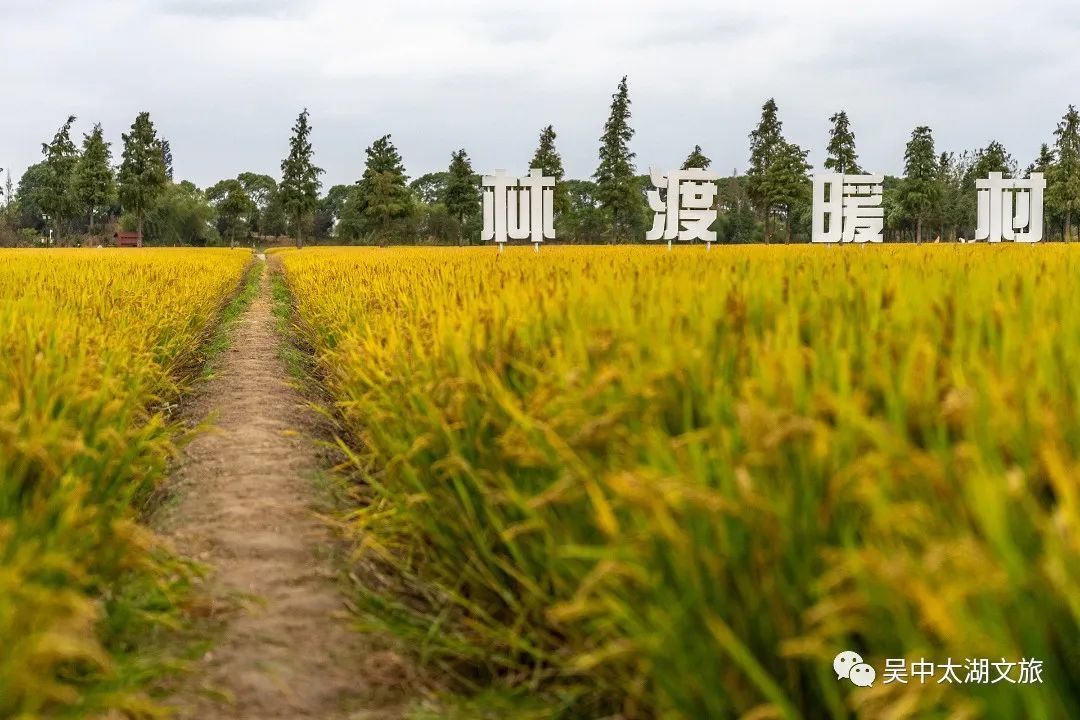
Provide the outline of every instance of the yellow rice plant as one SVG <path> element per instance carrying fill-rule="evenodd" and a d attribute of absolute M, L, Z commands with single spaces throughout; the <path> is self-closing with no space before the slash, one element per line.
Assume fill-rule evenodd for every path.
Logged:
<path fill-rule="evenodd" d="M 549 716 L 732 718 L 1080 717 L 1080 311 L 1080 250 L 1068 246 L 802 247 L 729 248 L 584 248 L 424 250 L 308 249 L 280 254 L 305 338 L 316 350 L 321 376 L 336 401 L 342 440 L 362 475 L 370 501 L 353 515 L 363 542 L 414 581 L 424 600 L 383 598 L 381 608 L 431 656 L 475 683 L 492 682 L 550 699 Z M 1042 660 L 1042 684 L 883 683 L 880 672 L 887 657 L 961 663 L 970 658 Z M 872 688 L 837 682 L 831 658 L 846 649 L 859 651 L 880 673 Z"/>
<path fill-rule="evenodd" d="M 0 717 L 98 716 L 117 709 L 136 716 L 148 708 L 117 675 L 110 651 L 123 652 L 123 630 L 157 611 L 167 612 L 170 561 L 158 556 L 148 535 L 136 524 L 138 508 L 161 477 L 173 449 L 166 406 L 201 367 L 202 347 L 223 300 L 236 288 L 249 256 L 225 251 L 162 250 L 86 251 L 0 251 Z M 145 597 L 137 604 L 124 594 L 137 585 Z"/>

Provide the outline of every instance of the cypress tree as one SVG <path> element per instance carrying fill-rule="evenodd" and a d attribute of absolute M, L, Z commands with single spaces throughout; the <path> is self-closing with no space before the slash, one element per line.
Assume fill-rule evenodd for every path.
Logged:
<path fill-rule="evenodd" d="M 313 212 L 318 202 L 318 195 L 321 185 L 319 177 L 324 171 L 312 164 L 313 150 L 310 138 L 309 112 L 305 107 L 299 116 L 292 130 L 289 155 L 281 162 L 282 179 L 279 188 L 282 204 L 287 214 L 293 221 L 296 234 L 296 247 L 303 248 L 303 236 L 302 229 L 304 217 L 309 213 Z"/>
<path fill-rule="evenodd" d="M 972 178 L 987 178 L 991 172 L 1001 172 L 1005 178 L 1015 177 L 1017 173 L 1017 165 L 1012 156 L 1008 153 L 1000 142 L 993 140 L 986 147 L 978 151 L 971 169 Z"/>
<path fill-rule="evenodd" d="M 1048 143 L 1042 143 L 1037 158 L 1025 168 L 1024 177 L 1029 177 L 1034 173 L 1042 173 L 1047 186 L 1045 208 L 1046 212 L 1045 219 L 1046 234 L 1048 238 L 1051 228 L 1059 223 L 1064 230 L 1063 219 L 1057 209 L 1050 194 L 1051 183 L 1053 179 L 1052 170 L 1056 163 L 1055 151 Z"/>
<path fill-rule="evenodd" d="M 557 136 L 552 125 L 548 125 L 541 132 L 537 148 L 529 164 L 529 168 L 540 168 L 545 176 L 554 177 L 555 181 L 553 204 L 553 213 L 557 224 L 570 210 L 570 200 L 567 187 L 563 183 L 565 173 L 561 157 L 556 148 L 555 141 Z"/>
<path fill-rule="evenodd" d="M 1033 173 L 1048 173 L 1056 161 L 1054 151 L 1047 143 L 1041 144 L 1039 154 L 1036 160 L 1027 167 L 1025 171 L 1025 176 L 1029 177 Z"/>
<path fill-rule="evenodd" d="M 1047 193 L 1051 206 L 1064 216 L 1064 238 L 1067 243 L 1071 240 L 1071 223 L 1073 211 L 1080 206 L 1080 113 L 1071 104 L 1055 131 L 1055 140 L 1054 153 L 1057 161 L 1050 167 Z"/>
<path fill-rule="evenodd" d="M 708 169 L 711 165 L 712 161 L 703 153 L 700 145 L 695 145 L 693 149 L 684 162 L 681 167 L 682 170 L 695 169 Z"/>
<path fill-rule="evenodd" d="M 4 220 L 10 225 L 12 222 L 12 212 L 15 207 L 13 204 L 14 197 L 13 186 L 10 169 L 5 171 L 5 177 L 4 188 L 0 193 L 3 197 Z"/>
<path fill-rule="evenodd" d="M 929 217 L 936 207 L 940 196 L 939 167 L 931 129 L 926 126 L 919 126 L 914 130 L 905 150 L 905 176 L 901 189 L 901 204 L 908 216 L 916 221 L 916 243 L 921 242 L 923 222 Z"/>
<path fill-rule="evenodd" d="M 808 152 L 793 143 L 783 142 L 766 171 L 764 186 L 769 205 L 783 210 L 785 217 L 785 243 L 791 243 L 793 231 L 793 218 L 799 206 L 807 203 L 810 199 L 811 186 L 808 175 L 811 167 L 807 160 Z"/>
<path fill-rule="evenodd" d="M 826 169 L 845 174 L 861 174 L 862 172 L 858 165 L 854 134 L 851 129 L 848 117 L 845 111 L 840 111 L 831 116 L 830 120 L 833 124 L 827 148 L 827 157 L 824 163 Z"/>
<path fill-rule="evenodd" d="M 160 143 L 148 112 L 140 112 L 131 128 L 130 132 L 122 135 L 123 145 L 122 162 L 118 176 L 119 196 L 124 209 L 135 214 L 137 219 L 137 228 L 140 234 L 140 245 L 146 215 L 156 202 L 166 187 L 167 179 Z"/>
<path fill-rule="evenodd" d="M 604 127 L 599 154 L 599 164 L 594 176 L 597 187 L 597 198 L 601 207 L 611 218 L 611 242 L 617 242 L 620 237 L 628 236 L 629 230 L 640 223 L 642 199 L 635 173 L 634 160 L 635 154 L 629 150 L 629 143 L 635 133 L 630 124 L 631 115 L 627 79 L 624 75 L 613 95 L 609 117 Z"/>
<path fill-rule="evenodd" d="M 391 135 L 387 134 L 376 140 L 366 150 L 367 162 L 363 177 L 358 181 L 356 199 L 366 225 L 379 233 L 380 244 L 383 244 L 395 221 L 409 217 L 414 209 L 413 196 L 408 184 L 401 156 L 391 140 Z"/>
<path fill-rule="evenodd" d="M 93 128 L 90 134 L 84 135 L 83 150 L 76 170 L 75 187 L 76 196 L 81 210 L 87 214 L 89 232 L 93 234 L 96 214 L 114 204 L 117 195 L 115 179 L 111 165 L 111 145 L 104 140 L 102 127 L 99 122 Z"/>
<path fill-rule="evenodd" d="M 64 222 L 72 216 L 75 204 L 74 181 L 79 158 L 77 149 L 70 136 L 71 127 L 76 117 L 70 115 L 54 136 L 52 142 L 42 144 L 42 153 L 45 157 L 44 165 L 45 171 L 44 191 L 41 198 L 42 211 L 51 218 L 54 231 L 54 241 L 59 240 Z"/>
<path fill-rule="evenodd" d="M 782 124 L 778 117 L 778 109 L 774 98 L 769 98 L 763 106 L 760 120 L 756 128 L 750 133 L 751 148 L 749 167 L 747 172 L 748 192 L 751 200 L 759 210 L 764 227 L 766 243 L 771 237 L 769 221 L 773 207 L 767 177 L 768 170 L 784 147 L 784 140 L 782 134 Z"/>
<path fill-rule="evenodd" d="M 458 244 L 464 244 L 463 228 L 467 220 L 477 215 L 480 211 L 482 198 L 478 178 L 464 148 L 452 153 L 451 161 L 447 173 L 448 177 L 444 193 L 444 203 L 449 214 L 458 221 Z"/>
<path fill-rule="evenodd" d="M 174 178 L 173 159 L 170 142 L 166 139 L 162 139 L 160 144 L 161 146 L 162 160 L 165 170 L 166 177 L 169 182 L 173 182 Z"/>

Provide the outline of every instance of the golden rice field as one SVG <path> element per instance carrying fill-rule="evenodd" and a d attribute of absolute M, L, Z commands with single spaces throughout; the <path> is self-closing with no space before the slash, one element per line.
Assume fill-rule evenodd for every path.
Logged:
<path fill-rule="evenodd" d="M 715 718 L 1076 718 L 1080 713 L 1080 249 L 1060 246 L 781 248 L 575 248 L 513 249 L 500 256 L 490 249 L 309 249 L 279 253 L 303 338 L 315 354 L 319 376 L 332 395 L 362 497 L 350 519 L 363 548 L 407 585 L 372 594 L 363 605 L 457 678 L 462 688 L 536 717 Z M 1042 684 L 882 683 L 884 659 L 1041 659 Z M 868 689 L 837 681 L 831 658 L 850 648 L 878 667 L 879 681 Z"/>
<path fill-rule="evenodd" d="M 205 342 L 226 297 L 235 290 L 250 256 L 223 251 L 163 250 L 126 251 L 0 251 L 0 717 L 135 717 L 151 708 L 136 690 L 149 670 L 133 652 L 133 639 L 145 636 L 156 623 L 168 621 L 181 566 L 155 547 L 149 535 L 136 524 L 139 508 L 161 479 L 175 439 L 164 409 L 203 366 Z"/>

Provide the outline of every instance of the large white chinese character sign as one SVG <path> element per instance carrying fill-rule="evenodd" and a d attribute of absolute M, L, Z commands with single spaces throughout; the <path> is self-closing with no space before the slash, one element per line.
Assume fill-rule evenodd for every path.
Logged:
<path fill-rule="evenodd" d="M 694 168 L 664 173 L 650 167 L 650 177 L 654 188 L 647 193 L 650 209 L 655 213 L 653 227 L 645 234 L 648 241 L 667 240 L 669 251 L 673 240 L 685 241 L 700 240 L 706 242 L 708 250 L 716 239 L 716 233 L 710 228 L 717 218 L 717 210 L 715 206 L 719 176 L 704 169 Z M 666 191 L 666 198 L 662 196 L 661 190 Z"/>
<path fill-rule="evenodd" d="M 483 224 L 482 240 L 497 242 L 500 252 L 507 240 L 530 240 L 538 252 L 540 243 L 547 239 L 554 239 L 553 206 L 555 178 L 544 177 L 540 169 L 532 168 L 526 177 L 510 177 L 502 170 L 496 170 L 492 175 L 483 175 Z"/>
<path fill-rule="evenodd" d="M 990 242 L 1010 241 L 1021 242 L 1037 242 L 1043 240 L 1043 195 L 1046 184 L 1042 173 L 1032 173 L 1029 179 L 1004 179 L 1001 172 L 993 172 L 988 179 L 976 180 L 978 207 L 976 240 L 986 240 Z"/>
<path fill-rule="evenodd" d="M 826 173 L 813 176 L 813 197 L 812 242 L 821 243 L 855 242 L 883 242 L 883 222 L 884 216 L 882 203 L 883 175 L 846 175 L 838 173 Z"/>

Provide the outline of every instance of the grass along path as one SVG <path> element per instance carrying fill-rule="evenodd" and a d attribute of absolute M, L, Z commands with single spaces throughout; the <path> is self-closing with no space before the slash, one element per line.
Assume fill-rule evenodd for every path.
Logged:
<path fill-rule="evenodd" d="M 233 329 L 231 346 L 217 359 L 213 375 L 185 410 L 192 423 L 210 417 L 215 429 L 197 437 L 185 450 L 173 483 L 178 499 L 166 513 L 161 525 L 180 550 L 212 568 L 203 600 L 206 614 L 221 625 L 217 640 L 169 701 L 181 718 L 212 720 L 216 718 L 400 718 L 405 706 L 401 661 L 392 653 L 377 650 L 349 626 L 329 551 L 332 537 L 310 508 L 318 500 L 311 480 L 319 471 L 319 458 L 313 438 L 315 419 L 291 384 L 282 358 L 282 341 L 275 328 L 268 278 L 260 259 L 255 293 Z"/>

